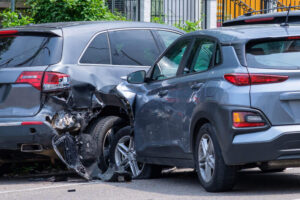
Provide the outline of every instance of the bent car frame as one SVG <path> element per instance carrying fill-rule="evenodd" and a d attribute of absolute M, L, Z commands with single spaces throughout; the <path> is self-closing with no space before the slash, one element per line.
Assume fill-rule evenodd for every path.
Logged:
<path fill-rule="evenodd" d="M 107 170 L 106 160 L 108 155 L 104 155 L 105 149 L 101 145 L 105 143 L 104 135 L 99 133 L 97 128 L 101 117 L 112 114 L 123 116 L 122 111 L 110 109 L 97 99 L 95 93 L 120 82 L 120 77 L 125 76 L 129 73 L 141 69 L 147 69 L 157 58 L 164 49 L 184 32 L 169 26 L 149 23 L 127 22 L 68 22 L 64 23 L 54 23 L 34 25 L 0 30 L 0 125 L 0 151 L 14 155 L 20 151 L 24 153 L 23 162 L 29 157 L 31 161 L 34 155 L 25 153 L 32 153 L 53 158 L 57 157 L 53 153 L 53 144 L 58 146 L 71 140 L 64 140 L 59 137 L 65 135 L 77 138 L 77 146 L 81 146 L 81 152 L 80 157 L 82 162 L 88 162 L 92 159 L 96 160 L 101 170 Z M 5 156 L 0 159 L 6 162 L 13 161 L 14 156 Z M 62 152 L 66 157 L 69 153 Z M 59 148 L 55 151 L 59 153 Z M 69 156 L 73 156 L 71 151 Z"/>

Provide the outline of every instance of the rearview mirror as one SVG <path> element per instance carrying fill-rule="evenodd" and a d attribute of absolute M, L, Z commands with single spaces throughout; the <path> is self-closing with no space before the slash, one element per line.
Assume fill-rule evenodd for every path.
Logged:
<path fill-rule="evenodd" d="M 132 73 L 127 76 L 127 82 L 133 84 L 140 84 L 145 82 L 146 75 L 146 71 L 144 70 L 139 70 L 141 71 L 137 71 Z"/>

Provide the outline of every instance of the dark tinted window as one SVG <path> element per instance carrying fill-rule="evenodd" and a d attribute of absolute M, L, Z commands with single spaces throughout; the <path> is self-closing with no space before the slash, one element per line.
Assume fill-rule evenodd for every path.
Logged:
<path fill-rule="evenodd" d="M 176 76 L 179 67 L 185 52 L 190 42 L 190 40 L 184 40 L 186 41 L 181 41 L 176 44 L 170 49 L 169 50 L 154 67 L 152 78 L 152 80 L 160 80 L 173 77 Z"/>
<path fill-rule="evenodd" d="M 110 59 L 109 46 L 107 38 L 107 33 L 102 33 L 95 37 L 86 50 L 80 61 L 80 63 L 99 64 L 110 64 Z"/>
<path fill-rule="evenodd" d="M 58 63 L 61 59 L 62 49 L 62 38 L 58 37 L 47 36 L 25 35 L 17 35 L 19 36 L 0 37 L 0 67 L 11 67 L 34 66 L 40 66 L 54 64 Z"/>
<path fill-rule="evenodd" d="M 149 30 L 126 30 L 124 31 L 118 31 L 110 32 L 110 37 L 112 56 L 112 63 L 116 65 L 138 65 L 151 66 L 158 56 L 159 52 L 153 37 Z"/>
<path fill-rule="evenodd" d="M 166 48 L 170 46 L 169 45 L 173 43 L 177 38 L 181 36 L 180 34 L 174 32 L 166 31 L 157 31 L 158 34 L 161 38 Z"/>
<path fill-rule="evenodd" d="M 249 67 L 260 68 L 283 69 L 299 69 L 300 67 L 298 60 L 300 56 L 300 39 L 282 39 L 280 40 L 275 40 L 260 42 L 262 41 L 255 42 L 251 42 L 247 44 L 246 51 L 247 64 Z"/>

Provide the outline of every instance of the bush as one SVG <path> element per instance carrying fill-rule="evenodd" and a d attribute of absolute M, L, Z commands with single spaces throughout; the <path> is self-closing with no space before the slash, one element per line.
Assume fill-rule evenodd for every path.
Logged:
<path fill-rule="evenodd" d="M 194 22 L 189 21 L 185 21 L 185 23 L 181 23 L 175 24 L 175 28 L 176 27 L 183 30 L 183 31 L 187 32 L 191 32 L 196 31 L 201 29 L 201 25 L 200 24 L 201 20 Z"/>
<path fill-rule="evenodd" d="M 198 21 L 194 22 L 189 21 L 181 22 L 180 22 L 174 25 L 176 27 L 186 32 L 192 32 L 198 30 L 202 29 L 201 28 L 201 24 L 200 26 L 201 20 Z M 153 17 L 150 21 L 154 23 L 165 24 L 165 22 L 163 18 L 161 17 Z"/>
<path fill-rule="evenodd" d="M 36 23 L 58 22 L 73 21 L 86 21 L 107 20 L 125 20 L 125 18 L 119 15 L 115 15 L 110 12 L 106 6 L 103 0 L 27 0 L 26 4 L 30 6 L 29 12 L 30 12 Z"/>
<path fill-rule="evenodd" d="M 26 25 L 32 23 L 33 23 L 33 19 L 28 16 L 23 16 L 25 17 L 19 16 L 20 15 L 16 12 L 4 11 L 1 14 L 0 12 L 0 16 L 2 19 L 2 27 L 4 28 L 18 26 Z"/>

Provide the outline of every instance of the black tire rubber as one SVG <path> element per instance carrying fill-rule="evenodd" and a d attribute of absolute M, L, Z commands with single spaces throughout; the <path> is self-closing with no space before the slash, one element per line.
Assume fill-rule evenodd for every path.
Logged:
<path fill-rule="evenodd" d="M 162 171 L 162 166 L 149 164 L 145 164 L 145 165 L 141 173 L 136 177 L 133 178 L 136 179 L 145 179 L 156 178 L 160 176 Z M 132 135 L 131 128 L 130 126 L 125 126 L 127 127 L 122 128 L 115 134 L 114 139 L 111 146 L 110 156 L 110 160 L 115 164 L 115 150 L 120 139 L 125 136 L 130 136 Z"/>
<path fill-rule="evenodd" d="M 214 128 L 211 124 L 207 123 L 206 123 L 199 130 L 195 144 L 194 151 L 194 157 L 196 168 L 197 173 L 201 184 L 207 192 L 222 192 L 230 190 L 234 187 L 235 182 L 237 174 L 237 171 L 235 167 L 227 166 L 224 161 L 219 144 L 216 137 L 216 132 Z M 198 155 L 198 151 L 199 145 L 201 138 L 204 134 L 206 134 L 210 136 L 213 143 L 215 155 L 215 166 L 214 173 L 213 173 L 211 181 L 207 182 L 205 182 L 201 176 L 199 168 Z"/>
<path fill-rule="evenodd" d="M 278 173 L 282 172 L 286 170 L 286 168 L 280 168 L 274 169 L 270 169 L 266 167 L 260 166 L 259 169 L 264 173 Z"/>
<path fill-rule="evenodd" d="M 104 140 L 107 133 L 110 129 L 114 129 L 113 130 L 114 135 L 118 130 L 125 126 L 126 126 L 126 124 L 125 120 L 117 116 L 108 116 L 98 120 L 90 130 L 90 133 L 97 142 L 97 154 L 98 154 L 97 158 L 98 165 L 100 169 L 104 172 L 107 170 L 109 161 L 107 162 L 105 158 L 103 150 Z M 109 156 L 109 151 L 108 154 L 108 158 Z M 111 141 L 112 143 L 112 138 Z"/>

